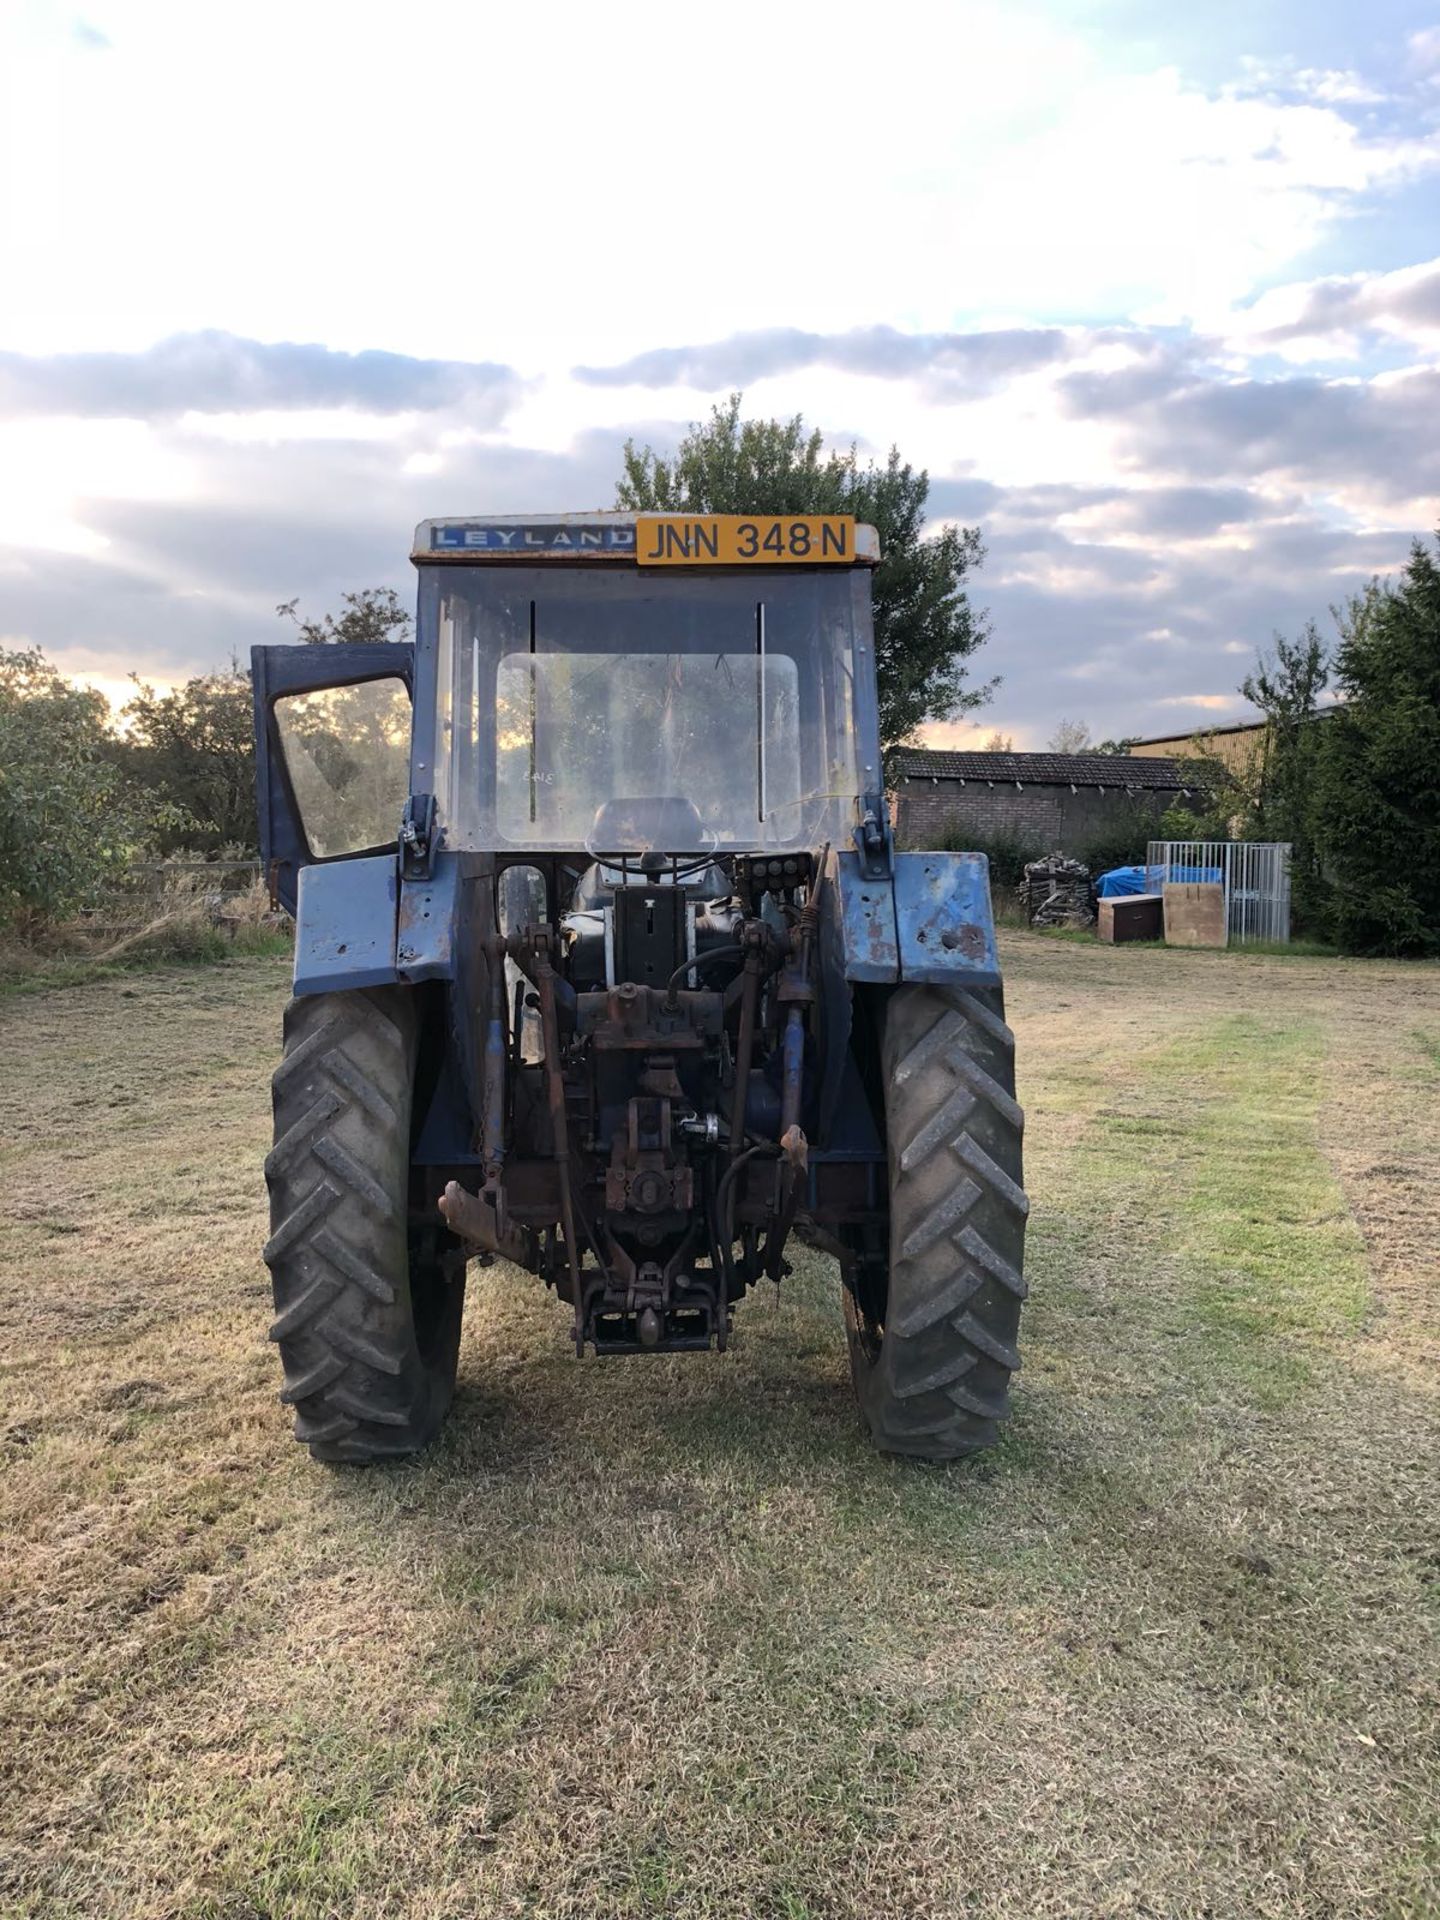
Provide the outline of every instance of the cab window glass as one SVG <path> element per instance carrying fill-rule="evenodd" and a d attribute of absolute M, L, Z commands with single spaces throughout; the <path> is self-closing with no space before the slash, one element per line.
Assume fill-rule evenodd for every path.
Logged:
<path fill-rule="evenodd" d="M 310 852 L 319 859 L 395 844 L 408 791 L 412 704 L 403 679 L 389 677 L 356 684 L 279 697 L 273 707 L 282 751 Z"/>
<path fill-rule="evenodd" d="M 529 866 L 512 866 L 502 870 L 497 882 L 498 923 L 501 933 L 508 935 L 529 926 L 538 925 L 548 920 L 546 884 L 543 873 L 537 868 Z"/>

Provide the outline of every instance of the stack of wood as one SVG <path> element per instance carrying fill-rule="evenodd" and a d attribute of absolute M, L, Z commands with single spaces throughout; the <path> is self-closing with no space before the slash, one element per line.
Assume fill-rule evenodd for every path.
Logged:
<path fill-rule="evenodd" d="M 1026 864 L 1017 893 L 1027 923 L 1033 926 L 1063 926 L 1084 927 L 1094 924 L 1096 915 L 1094 891 L 1089 868 L 1057 851 L 1044 859 Z"/>

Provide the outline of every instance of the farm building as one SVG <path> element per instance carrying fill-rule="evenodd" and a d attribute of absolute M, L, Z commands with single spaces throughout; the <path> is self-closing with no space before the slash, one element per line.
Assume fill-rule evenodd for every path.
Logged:
<path fill-rule="evenodd" d="M 1254 774 L 1265 746 L 1267 724 L 1264 720 L 1236 722 L 1218 726 L 1195 729 L 1187 733 L 1132 740 L 1126 750 L 1132 757 L 1168 759 L 1178 756 L 1205 754 L 1217 761 L 1241 781 Z M 1335 707 L 1323 707 L 1310 716 L 1313 721 L 1325 720 L 1335 711 Z"/>
<path fill-rule="evenodd" d="M 1252 770 L 1263 746 L 1266 730 L 1264 721 L 1233 723 L 1209 728 L 1193 729 L 1188 732 L 1130 741 L 1127 751 L 1132 757 L 1167 760 L 1204 751 L 1214 756 L 1233 773 L 1242 777 Z"/>
<path fill-rule="evenodd" d="M 895 828 L 902 845 L 942 845 L 956 834 L 971 834 L 980 842 L 1006 837 L 1044 848 L 1072 849 L 1088 844 L 1109 829 L 1133 818 L 1137 807 L 1158 817 L 1173 803 L 1193 801 L 1198 811 L 1207 796 L 1196 784 L 1195 765 L 1167 758 L 1114 755 L 957 751 L 899 748 L 890 755 L 890 783 L 895 796 Z"/>

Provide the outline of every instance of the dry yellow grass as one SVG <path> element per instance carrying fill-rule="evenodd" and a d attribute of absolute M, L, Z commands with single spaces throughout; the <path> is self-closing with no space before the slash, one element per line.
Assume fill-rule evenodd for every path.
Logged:
<path fill-rule="evenodd" d="M 19 1916 L 788 1916 L 1425 1916 L 1440 1908 L 1436 1332 L 1440 1227 L 1440 972 L 1429 969 L 1101 949 L 1019 936 L 1008 944 L 1035 1208 L 1027 1360 L 1005 1446 L 983 1465 L 929 1470 L 876 1458 L 856 1423 L 845 1374 L 833 1277 L 820 1260 L 743 1309 L 732 1354 L 576 1366 L 561 1311 L 523 1275 L 474 1274 L 459 1399 L 444 1441 L 420 1463 L 357 1474 L 316 1468 L 288 1439 L 266 1327 L 261 1175 L 285 964 L 268 958 L 136 976 L 0 1002 L 3 1371 L 0 1375 L 0 1910 Z"/>

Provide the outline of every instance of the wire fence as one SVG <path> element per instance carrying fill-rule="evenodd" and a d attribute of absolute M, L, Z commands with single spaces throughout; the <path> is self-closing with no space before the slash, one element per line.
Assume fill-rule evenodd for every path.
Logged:
<path fill-rule="evenodd" d="M 90 932 L 121 936 L 133 934 L 159 919 L 169 918 L 182 910 L 203 911 L 215 925 L 229 925 L 236 919 L 236 904 L 264 874 L 261 861 L 254 859 L 194 859 L 131 861 L 79 911 L 78 923 Z"/>
<path fill-rule="evenodd" d="M 177 874 L 202 874 L 225 880 L 236 878 L 243 884 L 261 872 L 263 864 L 257 859 L 205 859 L 132 862 L 125 870 L 127 874 L 142 882 L 148 877 L 163 881 L 166 876 Z"/>
<path fill-rule="evenodd" d="M 1237 945 L 1264 943 L 1288 944 L 1290 937 L 1290 844 L 1223 841 L 1150 841 L 1147 847 L 1146 891 L 1159 894 L 1166 883 L 1218 883 L 1223 885 L 1228 942 Z"/>

